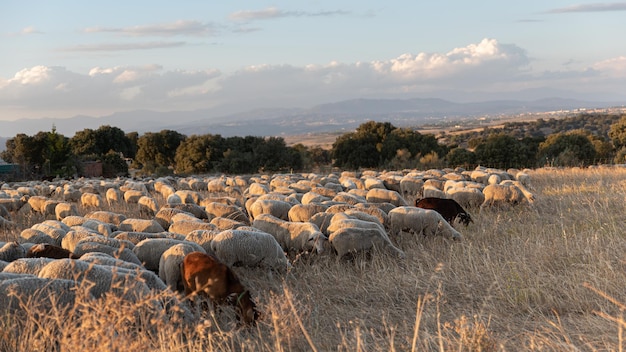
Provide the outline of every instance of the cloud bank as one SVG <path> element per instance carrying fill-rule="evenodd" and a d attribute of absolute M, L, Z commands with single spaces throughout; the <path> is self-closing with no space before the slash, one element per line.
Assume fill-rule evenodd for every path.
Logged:
<path fill-rule="evenodd" d="M 503 44 L 494 39 L 487 38 L 475 43 L 453 49 L 445 53 L 407 53 L 386 60 L 348 63 L 332 62 L 322 65 L 268 65 L 248 66 L 234 72 L 222 72 L 214 67 L 194 71 L 168 70 L 157 64 L 141 66 L 95 67 L 87 72 L 72 72 L 63 67 L 36 66 L 21 70 L 8 78 L 0 78 L 0 119 L 13 119 L 25 117 L 68 117 L 78 114 L 103 115 L 118 111 L 144 109 L 165 111 L 207 108 L 223 105 L 237 106 L 244 110 L 262 107 L 310 107 L 316 104 L 358 98 L 430 97 L 435 92 L 449 91 L 462 92 L 493 92 L 512 91 L 543 87 L 556 89 L 571 88 L 596 90 L 601 87 L 608 91 L 625 91 L 626 57 L 610 58 L 582 71 L 560 71 L 536 73 L 531 72 L 532 61 L 525 50 L 513 44 Z M 79 48 L 83 50 L 98 50 L 98 48 Z"/>

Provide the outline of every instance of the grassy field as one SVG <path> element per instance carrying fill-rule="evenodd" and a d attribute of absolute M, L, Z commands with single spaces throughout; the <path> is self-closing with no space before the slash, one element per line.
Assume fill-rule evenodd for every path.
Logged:
<path fill-rule="evenodd" d="M 358 258 L 352 262 L 339 261 L 333 256 L 295 258 L 292 270 L 284 276 L 257 269 L 235 268 L 243 282 L 249 286 L 264 317 L 255 328 L 236 327 L 232 311 L 226 310 L 220 314 L 204 313 L 197 325 L 185 326 L 162 314 L 151 312 L 146 304 L 129 304 L 110 298 L 94 301 L 79 299 L 75 309 L 42 317 L 26 303 L 23 318 L 0 317 L 0 349 L 7 351 L 57 350 L 62 351 L 131 351 L 138 350 L 187 351 L 518 351 L 617 351 L 626 349 L 624 338 L 626 298 L 626 168 L 597 168 L 593 169 L 539 170 L 531 172 L 533 190 L 537 197 L 535 204 L 502 210 L 469 210 L 475 222 L 466 228 L 458 227 L 464 236 L 462 243 L 440 238 L 402 238 L 399 245 L 408 255 L 403 262 L 376 252 L 371 259 Z"/>

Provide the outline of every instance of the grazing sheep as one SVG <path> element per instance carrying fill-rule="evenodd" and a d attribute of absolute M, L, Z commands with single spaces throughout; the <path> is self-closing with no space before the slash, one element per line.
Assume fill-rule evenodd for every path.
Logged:
<path fill-rule="evenodd" d="M 166 250 L 161 256 L 159 262 L 158 275 L 165 284 L 173 291 L 183 292 L 184 290 L 180 267 L 186 255 L 193 252 L 198 252 L 198 246 L 192 245 L 188 243 L 180 243 L 174 245 Z M 207 254 L 203 250 L 199 252 Z"/>
<path fill-rule="evenodd" d="M 74 304 L 76 296 L 76 288 L 77 284 L 71 280 L 40 278 L 32 276 L 28 276 L 5 280 L 0 280 L 0 315 L 4 317 L 10 317 L 13 319 L 19 319 L 25 313 L 24 307 L 27 303 L 29 311 L 35 312 L 39 315 L 44 316 L 50 314 L 59 314 L 66 309 L 71 308 Z"/>
<path fill-rule="evenodd" d="M 123 269 L 122 271 L 127 270 L 136 273 L 139 278 L 145 282 L 145 283 L 151 290 L 160 292 L 167 289 L 167 285 L 160 279 L 158 275 L 151 271 L 145 269 L 143 266 L 127 262 L 113 257 L 104 253 L 98 252 L 90 252 L 81 257 L 81 260 L 89 263 L 118 268 L 118 270 Z"/>
<path fill-rule="evenodd" d="M 90 229 L 104 236 L 110 236 L 112 232 L 113 234 L 114 226 L 111 224 L 107 223 L 94 219 L 88 219 L 88 220 L 84 222 L 81 226 L 85 228 Z"/>
<path fill-rule="evenodd" d="M 315 224 L 308 222 L 301 222 L 301 223 L 285 221 L 268 214 L 260 214 L 254 221 L 252 226 L 270 234 L 275 237 L 277 241 L 286 252 L 292 251 L 297 253 L 314 251 L 318 253 L 322 253 L 324 249 L 324 243 L 328 239 L 319 229 Z"/>
<path fill-rule="evenodd" d="M 441 189 L 431 185 L 427 185 L 425 184 L 422 191 L 423 195 L 423 197 L 434 198 L 445 198 L 445 192 L 441 190 Z"/>
<path fill-rule="evenodd" d="M 326 205 L 310 203 L 311 204 L 301 204 L 295 205 L 289 210 L 288 215 L 288 220 L 292 222 L 308 222 L 314 214 L 325 212 L 328 207 Z"/>
<path fill-rule="evenodd" d="M 406 257 L 405 253 L 393 245 L 385 232 L 375 228 L 366 228 L 348 227 L 339 229 L 331 233 L 329 240 L 330 243 L 337 253 L 339 258 L 343 258 L 351 254 L 362 252 L 368 252 L 374 249 L 385 251 L 401 259 Z"/>
<path fill-rule="evenodd" d="M 150 290 L 146 284 L 140 280 L 137 280 L 137 275 L 130 271 L 117 270 L 111 267 L 89 263 L 79 260 L 63 259 L 59 259 L 51 262 L 41 269 L 38 275 L 41 278 L 73 280 L 80 284 L 86 281 L 89 285 L 89 291 L 95 298 L 99 298 L 108 293 L 115 295 L 129 301 L 134 302 L 142 299 L 150 293 Z"/>
<path fill-rule="evenodd" d="M 67 233 L 63 238 L 61 242 L 61 247 L 72 252 L 73 252 L 75 248 L 79 241 L 83 239 L 91 236 L 98 235 L 97 232 L 90 229 L 84 228 L 77 229 L 76 227 L 71 230 L 67 232 Z"/>
<path fill-rule="evenodd" d="M 152 215 L 156 214 L 158 210 L 158 206 L 156 201 L 153 197 L 147 196 L 143 196 L 139 198 L 138 203 L 140 212 L 150 215 Z"/>
<path fill-rule="evenodd" d="M 193 242 L 198 244 L 209 254 L 213 254 L 211 247 L 211 242 L 218 234 L 225 230 L 194 230 L 187 234 L 184 239 L 187 241 Z"/>
<path fill-rule="evenodd" d="M 404 206 L 408 205 L 406 201 L 397 191 L 388 190 L 386 189 L 374 188 L 367 191 L 366 201 L 373 203 L 390 203 L 396 206 Z"/>
<path fill-rule="evenodd" d="M 17 228 L 17 224 L 10 220 L 9 220 L 2 216 L 0 216 L 0 229 L 8 229 Z"/>
<path fill-rule="evenodd" d="M 520 189 L 515 184 L 493 184 L 491 185 L 487 185 L 483 190 L 483 192 L 485 199 L 480 208 L 495 206 L 504 207 L 511 205 L 517 205 L 529 200 L 524 195 Z"/>
<path fill-rule="evenodd" d="M 59 246 L 54 245 L 45 243 L 41 243 L 33 246 L 28 250 L 25 256 L 27 258 L 43 258 L 62 259 L 64 258 L 77 259 L 80 257 L 75 255 L 70 251 Z"/>
<path fill-rule="evenodd" d="M 81 239 L 77 244 L 84 242 L 89 242 L 100 243 L 109 246 L 117 248 L 127 248 L 131 250 L 135 247 L 135 244 L 130 241 L 98 235 L 94 235 Z"/>
<path fill-rule="evenodd" d="M 109 206 L 120 203 L 123 198 L 123 194 L 122 193 L 119 189 L 115 188 L 108 188 L 105 194 L 105 198 Z"/>
<path fill-rule="evenodd" d="M 203 197 L 199 192 L 190 190 L 179 190 L 175 192 L 181 199 L 183 204 L 192 204 L 199 205 Z"/>
<path fill-rule="evenodd" d="M 121 240 L 126 240 L 136 245 L 140 242 L 146 239 L 151 238 L 167 238 L 180 240 L 184 240 L 185 236 L 168 232 L 155 233 L 139 232 L 118 231 L 112 234 L 112 237 Z"/>
<path fill-rule="evenodd" d="M 237 313 L 237 317 L 247 324 L 253 325 L 260 315 L 256 309 L 256 305 L 252 300 L 249 291 L 245 288 L 236 275 L 226 264 L 222 263 L 216 258 L 206 254 L 193 252 L 187 255 L 184 259 L 180 267 L 181 276 L 183 278 L 184 290 L 187 296 L 196 295 L 202 295 L 207 297 L 215 304 L 230 304 L 234 306 Z"/>
<path fill-rule="evenodd" d="M 310 222 L 314 224 L 319 228 L 322 233 L 327 234 L 329 233 L 327 229 L 336 213 L 331 213 L 325 212 L 323 213 L 318 213 L 312 216 L 310 220 Z"/>
<path fill-rule="evenodd" d="M 284 252 L 280 245 L 272 235 L 262 231 L 244 230 L 239 229 L 235 230 L 226 230 L 216 235 L 210 243 L 212 253 L 223 262 L 229 266 L 263 267 L 281 272 L 285 272 L 290 265 Z"/>
<path fill-rule="evenodd" d="M 103 204 L 103 202 L 102 198 L 99 194 L 91 193 L 83 193 L 81 196 L 80 201 L 82 206 L 86 208 L 101 208 Z"/>
<path fill-rule="evenodd" d="M 472 187 L 455 187 L 449 188 L 446 192 L 446 197 L 454 200 L 458 203 L 463 207 L 468 208 L 477 208 L 481 206 L 485 200 L 485 196 L 481 189 Z"/>
<path fill-rule="evenodd" d="M 139 263 L 143 265 L 146 269 L 150 270 L 158 274 L 160 258 L 165 251 L 176 244 L 185 243 L 196 247 L 198 252 L 204 252 L 204 249 L 199 244 L 192 242 L 181 240 L 177 240 L 169 238 L 148 238 L 136 244 L 132 252 L 139 258 Z"/>
<path fill-rule="evenodd" d="M 224 204 L 216 202 L 208 203 L 204 205 L 207 213 L 211 215 L 211 219 L 215 217 L 223 217 L 227 218 L 247 224 L 251 223 L 247 215 L 243 212 L 241 208 L 237 206 Z"/>
<path fill-rule="evenodd" d="M 145 219 L 127 218 L 120 223 L 117 229 L 121 231 L 140 232 L 151 232 L 156 233 L 165 231 L 161 225 L 157 221 L 153 219 Z"/>
<path fill-rule="evenodd" d="M 141 262 L 132 250 L 124 247 L 116 247 L 101 243 L 95 242 L 79 242 L 74 249 L 73 253 L 76 255 L 81 257 L 87 253 L 94 252 L 99 252 L 104 253 L 128 262 L 136 264 L 141 264 Z"/>
<path fill-rule="evenodd" d="M 373 219 L 363 220 L 356 217 L 358 213 L 352 213 L 356 216 L 351 216 L 344 213 L 337 213 L 331 220 L 330 224 L 327 229 L 328 233 L 331 234 L 336 231 L 340 229 L 347 228 L 371 228 L 375 229 L 384 233 L 386 232 L 383 226 L 375 218 Z"/>
<path fill-rule="evenodd" d="M 123 193 L 123 197 L 124 201 L 128 204 L 137 204 L 140 198 L 147 195 L 147 192 L 137 191 L 139 190 L 134 190 L 130 189 L 132 190 L 128 190 Z"/>
<path fill-rule="evenodd" d="M 280 219 L 285 220 L 289 220 L 288 213 L 292 207 L 291 203 L 284 201 L 272 199 L 258 199 L 249 206 L 248 214 L 249 214 L 251 222 L 255 218 L 261 214 L 270 214 Z"/>
<path fill-rule="evenodd" d="M 3 272 L 19 274 L 23 274 L 38 275 L 41 269 L 46 265 L 56 259 L 45 257 L 38 257 L 36 258 L 21 258 L 11 262 L 3 269 Z"/>
<path fill-rule="evenodd" d="M 389 212 L 390 222 L 390 233 L 400 239 L 401 231 L 407 231 L 426 236 L 433 236 L 439 233 L 445 236 L 451 237 L 453 239 L 458 240 L 462 239 L 462 235 L 451 226 L 439 213 L 434 210 L 418 208 L 416 207 L 405 206 L 395 208 Z"/>
<path fill-rule="evenodd" d="M 98 220 L 102 222 L 111 224 L 118 225 L 127 218 L 124 214 L 117 213 L 108 211 L 94 211 L 86 214 L 85 217 L 86 218 Z"/>
<path fill-rule="evenodd" d="M 0 248 L 0 261 L 11 262 L 20 258 L 24 258 L 26 255 L 26 249 L 21 245 L 17 242 L 13 241 L 14 242 L 10 242 L 3 244 Z"/>
<path fill-rule="evenodd" d="M 18 238 L 21 243 L 36 243 L 34 244 L 42 243 L 46 243 L 58 245 L 58 241 L 48 235 L 42 231 L 30 228 L 22 230 Z"/>
<path fill-rule="evenodd" d="M 168 230 L 169 232 L 176 233 L 183 235 L 186 235 L 191 232 L 197 230 L 215 230 L 218 228 L 213 224 L 204 222 L 198 219 L 193 220 L 182 220 L 173 222 L 170 226 Z"/>
<path fill-rule="evenodd" d="M 66 235 L 67 231 L 61 228 L 55 227 L 48 224 L 41 223 L 37 223 L 30 227 L 31 229 L 38 230 L 44 233 L 48 236 L 54 240 L 50 243 L 57 245 L 61 245 L 62 238 Z"/>
<path fill-rule="evenodd" d="M 56 205 L 55 210 L 55 215 L 57 220 L 62 220 L 67 217 L 70 216 L 78 216 L 79 214 L 76 205 L 68 202 L 60 202 Z"/>
<path fill-rule="evenodd" d="M 501 182 L 502 185 L 506 185 L 511 184 L 517 187 L 523 194 L 529 204 L 532 204 L 536 199 L 533 193 L 528 190 L 520 181 L 512 180 L 505 180 Z"/>
<path fill-rule="evenodd" d="M 232 219 L 221 217 L 215 217 L 215 218 L 211 220 L 210 224 L 214 225 L 218 230 L 222 230 L 235 229 L 241 226 L 248 226 L 248 224 L 245 224 L 241 222 Z"/>
<path fill-rule="evenodd" d="M 424 181 L 422 177 L 414 176 L 416 175 L 406 174 L 400 181 L 400 185 L 401 193 L 403 197 L 409 197 L 418 198 L 422 196 L 424 184 Z"/>
<path fill-rule="evenodd" d="M 30 206 L 32 211 L 42 214 L 46 214 L 46 203 L 49 199 L 47 197 L 41 196 L 33 196 L 29 198 L 28 198 L 27 202 Z"/>

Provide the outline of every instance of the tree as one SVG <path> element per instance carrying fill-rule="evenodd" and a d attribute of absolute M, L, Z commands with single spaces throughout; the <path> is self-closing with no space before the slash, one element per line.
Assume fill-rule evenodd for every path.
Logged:
<path fill-rule="evenodd" d="M 482 165 L 486 166 L 502 168 L 515 167 L 527 167 L 534 164 L 534 159 L 531 147 L 517 139 L 504 133 L 495 133 L 488 136 L 486 141 L 478 145 L 475 150 L 476 162 Z"/>
<path fill-rule="evenodd" d="M 473 166 L 476 162 L 476 157 L 475 153 L 463 148 L 458 147 L 453 149 L 447 154 L 445 158 L 449 166 L 453 167 L 462 166 Z"/>
<path fill-rule="evenodd" d="M 178 147 L 187 137 L 173 130 L 163 130 L 158 133 L 146 133 L 137 139 L 137 143 L 138 149 L 135 158 L 138 162 L 149 169 L 155 169 L 159 167 L 166 167 L 173 166 L 175 162 L 176 151 Z"/>
<path fill-rule="evenodd" d="M 611 125 L 608 134 L 612 141 L 615 149 L 620 149 L 626 146 L 626 115 L 623 115 L 618 121 Z"/>
<path fill-rule="evenodd" d="M 214 168 L 214 164 L 223 158 L 223 151 L 222 146 L 225 140 L 219 135 L 193 135 L 182 142 L 176 150 L 175 161 L 175 171 L 182 174 L 201 173 L 205 173 L 210 171 Z"/>
<path fill-rule="evenodd" d="M 573 166 L 588 163 L 596 157 L 596 152 L 594 146 L 586 135 L 578 130 L 566 133 L 560 133 L 549 135 L 544 142 L 539 145 L 538 158 L 543 161 L 544 160 L 548 163 L 561 166 Z"/>
<path fill-rule="evenodd" d="M 102 168 L 103 176 L 111 178 L 111 177 L 124 176 L 128 175 L 128 165 L 125 160 L 121 157 L 119 153 L 111 150 L 102 157 Z"/>

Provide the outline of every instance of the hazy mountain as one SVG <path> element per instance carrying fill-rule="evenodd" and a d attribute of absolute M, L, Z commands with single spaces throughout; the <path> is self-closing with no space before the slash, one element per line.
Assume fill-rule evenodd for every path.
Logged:
<path fill-rule="evenodd" d="M 625 102 L 607 102 L 554 98 L 525 101 L 521 100 L 496 100 L 459 103 L 437 98 L 413 99 L 359 99 L 342 101 L 318 105 L 308 109 L 280 108 L 259 109 L 228 114 L 224 113 L 225 109 L 159 112 L 144 110 L 116 113 L 101 117 L 80 116 L 64 119 L 53 118 L 27 119 L 12 121 L 0 121 L 0 137 L 12 137 L 20 133 L 33 135 L 41 131 L 50 131 L 54 125 L 58 132 L 71 137 L 78 131 L 88 128 L 95 129 L 103 125 L 108 125 L 118 127 L 126 132 L 157 132 L 167 128 L 187 135 L 198 134 L 220 134 L 225 137 L 234 136 L 278 136 L 320 132 L 351 131 L 362 123 L 371 120 L 389 122 L 399 127 L 420 125 L 444 119 L 452 120 L 472 117 L 585 108 L 601 108 L 621 105 Z M 1 142 L 0 149 L 4 149 L 5 143 Z"/>

